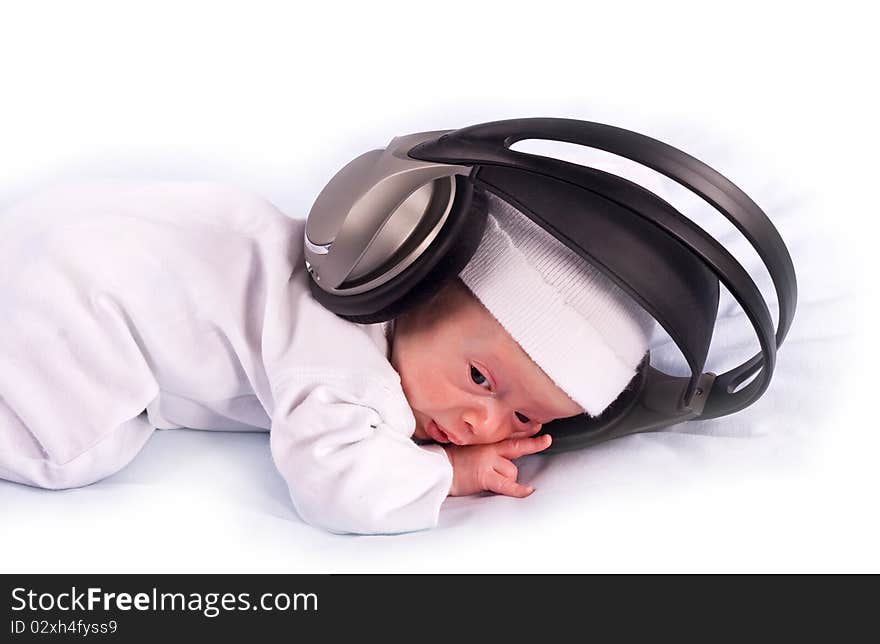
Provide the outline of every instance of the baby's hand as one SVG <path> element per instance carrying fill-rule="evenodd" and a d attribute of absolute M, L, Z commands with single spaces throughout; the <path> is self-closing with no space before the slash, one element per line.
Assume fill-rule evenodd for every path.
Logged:
<path fill-rule="evenodd" d="M 473 494 L 486 490 L 505 495 L 522 498 L 530 495 L 535 488 L 517 483 L 518 469 L 510 460 L 526 455 L 539 452 L 550 446 L 552 439 L 548 434 L 535 437 L 507 439 L 496 443 L 467 446 L 443 446 L 453 466 L 453 480 L 449 496 L 463 496 Z"/>

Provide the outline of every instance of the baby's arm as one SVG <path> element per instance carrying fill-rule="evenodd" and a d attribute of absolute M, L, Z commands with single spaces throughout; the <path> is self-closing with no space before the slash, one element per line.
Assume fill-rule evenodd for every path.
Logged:
<path fill-rule="evenodd" d="M 453 479 L 449 496 L 461 496 L 473 494 L 486 490 L 505 495 L 522 498 L 531 494 L 535 489 L 517 482 L 518 471 L 516 465 L 510 461 L 527 454 L 539 452 L 549 447 L 552 440 L 548 433 L 537 437 L 507 439 L 496 443 L 468 446 L 443 446 L 453 467 Z"/>
<path fill-rule="evenodd" d="M 305 521 L 333 532 L 369 534 L 414 531 L 436 526 L 442 501 L 448 496 L 454 474 L 449 461 L 439 446 L 420 447 L 411 440 L 406 427 L 391 427 L 365 399 L 358 400 L 356 385 L 335 384 L 326 383 L 311 387 L 309 392 L 293 384 L 274 387 L 276 405 L 272 418 L 270 444 L 273 460 L 287 483 L 291 498 L 299 514 Z M 381 390 L 374 390 L 373 398 L 381 396 Z"/>

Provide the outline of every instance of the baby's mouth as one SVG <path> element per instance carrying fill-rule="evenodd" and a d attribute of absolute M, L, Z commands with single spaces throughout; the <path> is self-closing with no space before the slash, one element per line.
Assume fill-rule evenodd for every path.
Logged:
<path fill-rule="evenodd" d="M 434 440 L 441 443 L 448 443 L 452 442 L 447 434 L 442 430 L 439 427 L 433 420 L 429 420 L 425 428 L 426 433 Z"/>
<path fill-rule="evenodd" d="M 434 440 L 441 443 L 452 443 L 458 445 L 462 444 L 452 436 L 442 429 L 440 427 L 434 420 L 430 420 L 425 429 L 427 434 Z"/>

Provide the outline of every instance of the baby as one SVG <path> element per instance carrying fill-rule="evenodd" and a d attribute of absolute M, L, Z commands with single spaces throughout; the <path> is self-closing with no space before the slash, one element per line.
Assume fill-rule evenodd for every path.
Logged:
<path fill-rule="evenodd" d="M 54 490 L 82 486 L 112 475 L 130 462 L 156 429 L 182 428 L 270 432 L 270 452 L 302 519 L 333 532 L 395 533 L 435 527 L 443 499 L 484 490 L 523 498 L 534 490 L 519 481 L 514 459 L 548 448 L 550 436 L 535 436 L 546 422 L 583 413 L 599 415 L 629 383 L 647 347 L 652 319 L 607 278 L 505 202 L 490 195 L 490 216 L 479 249 L 464 270 L 429 300 L 389 323 L 365 325 L 344 321 L 319 305 L 310 295 L 302 251 L 305 221 L 290 218 L 257 195 L 215 182 L 112 182 L 68 183 L 25 200 L 0 216 L 0 479 Z"/>

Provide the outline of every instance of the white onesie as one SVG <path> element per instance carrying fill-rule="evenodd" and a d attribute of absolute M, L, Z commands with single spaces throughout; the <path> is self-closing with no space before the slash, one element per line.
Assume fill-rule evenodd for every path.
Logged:
<path fill-rule="evenodd" d="M 302 252 L 305 221 L 287 217 L 266 200 L 243 190 L 211 182 L 155 181 L 106 181 L 66 184 L 29 198 L 0 215 L 0 477 L 52 489 L 88 484 L 125 466 L 155 427 L 269 431 L 272 460 L 287 483 L 295 507 L 304 520 L 334 532 L 393 533 L 434 527 L 452 480 L 452 467 L 440 446 L 413 443 L 415 420 L 388 356 L 387 324 L 361 325 L 342 320 L 316 303 L 309 291 Z M 24 428 L 39 446 L 39 457 L 17 448 L 13 433 Z"/>

